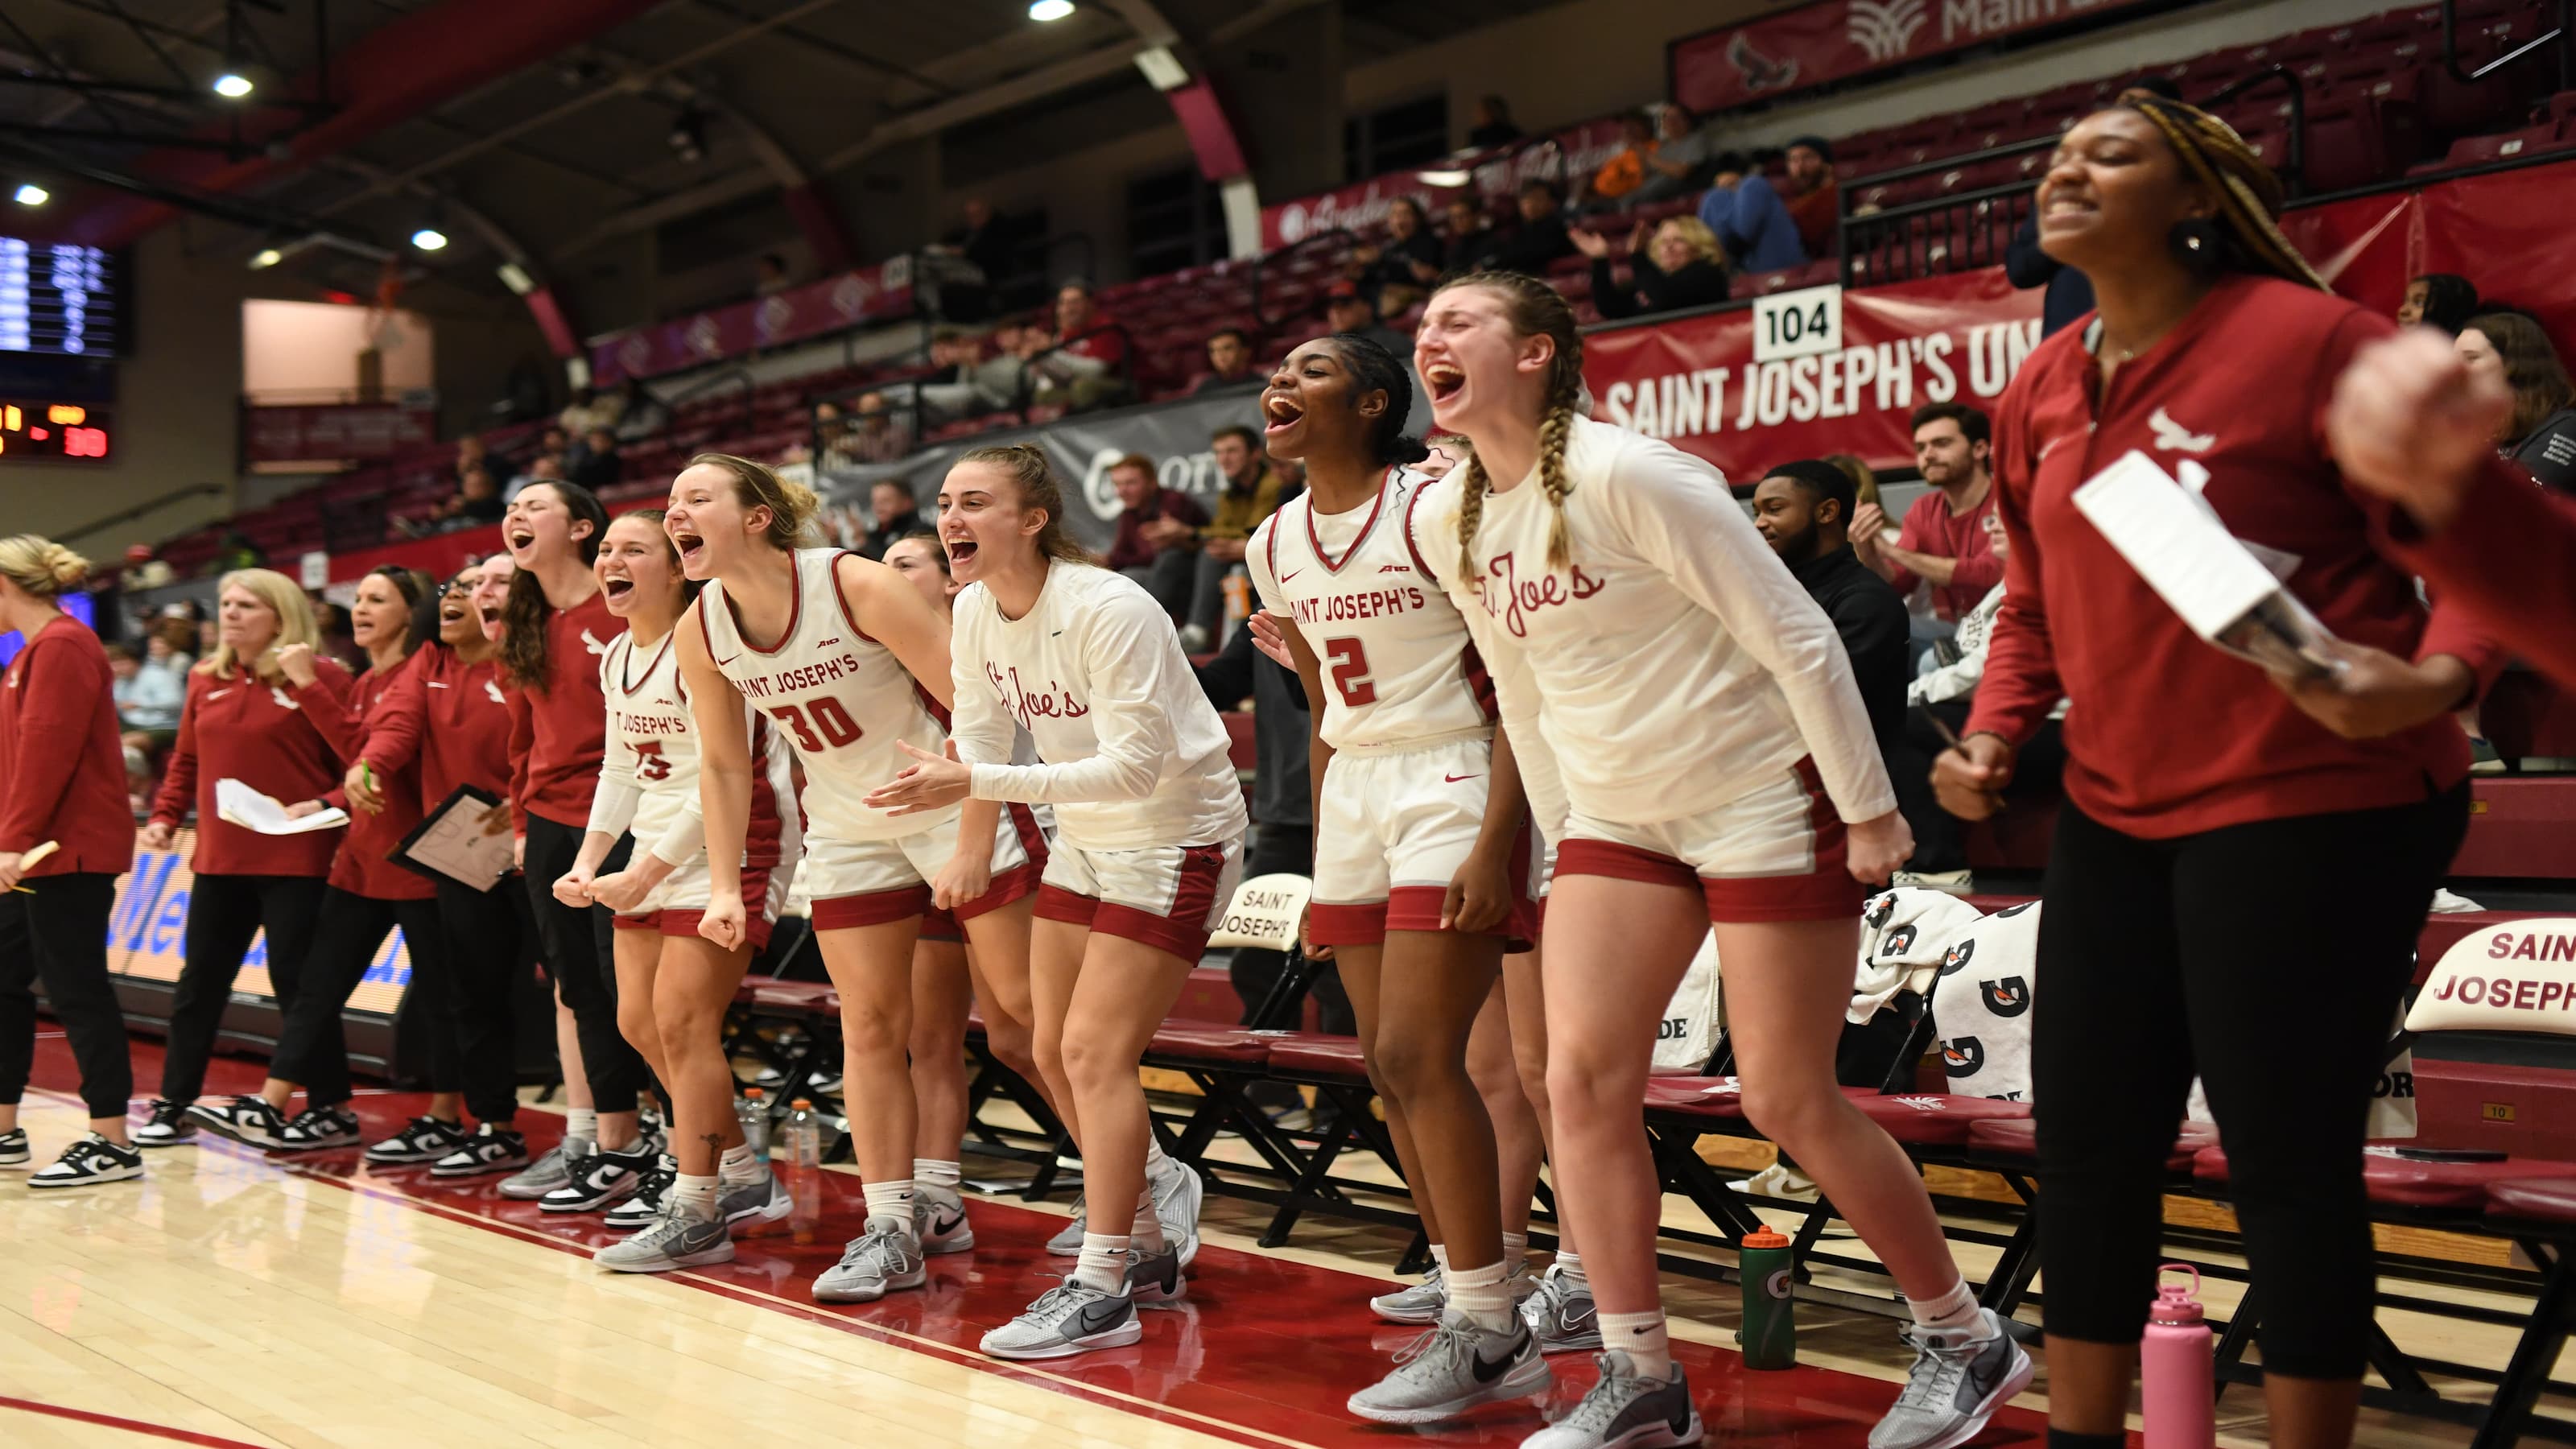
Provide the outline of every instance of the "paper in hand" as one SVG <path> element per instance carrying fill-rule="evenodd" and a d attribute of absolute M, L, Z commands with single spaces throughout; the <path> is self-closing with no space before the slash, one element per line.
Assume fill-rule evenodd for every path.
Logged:
<path fill-rule="evenodd" d="M 346 827 L 351 818 L 339 808 L 327 808 L 299 817 L 289 817 L 283 804 L 235 778 L 218 779 L 216 793 L 218 816 L 225 821 L 264 835 L 285 836 Z"/>
<path fill-rule="evenodd" d="M 2273 570 L 2180 483 L 2143 452 L 2132 450 L 2075 490 L 2076 507 L 2195 633 L 2219 648 L 2293 680 L 2318 679 L 2340 667 L 2328 648 L 2334 637 L 2280 583 Z"/>

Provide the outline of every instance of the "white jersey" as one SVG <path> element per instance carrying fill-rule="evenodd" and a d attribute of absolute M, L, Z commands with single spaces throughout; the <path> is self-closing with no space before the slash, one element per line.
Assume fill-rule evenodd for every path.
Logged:
<path fill-rule="evenodd" d="M 631 830 L 638 845 L 673 867 L 688 866 L 704 852 L 704 828 L 699 789 L 700 746 L 672 635 L 666 634 L 651 651 L 641 651 L 630 633 L 611 641 L 602 658 L 601 684 L 608 714 L 601 769 L 588 829 L 613 835 Z M 765 717 L 746 710 L 746 728 L 754 765 L 752 805 L 746 838 L 745 865 L 755 870 L 795 861 L 801 849 L 801 825 L 784 742 Z"/>
<path fill-rule="evenodd" d="M 1139 585 L 1108 569 L 1054 561 L 1036 604 L 1023 619 L 1008 620 L 983 584 L 970 585 L 955 599 L 953 650 L 957 704 L 956 739 L 961 758 L 973 766 L 973 794 L 977 799 L 1055 805 L 1059 836 L 1068 844 L 1095 851 L 1219 844 L 1237 839 L 1249 825 L 1226 731 L 1196 682 L 1167 614 Z M 1013 767 L 1014 724 L 1031 734 L 1043 765 Z"/>
<path fill-rule="evenodd" d="M 1264 608 L 1293 622 L 1318 658 L 1325 686 L 1321 735 L 1338 752 L 1364 753 L 1463 738 L 1491 738 L 1494 715 L 1492 687 L 1461 614 L 1411 546 L 1407 523 L 1419 497 L 1435 480 L 1389 467 L 1372 503 L 1338 515 L 1317 515 L 1311 491 L 1291 500 L 1260 525 L 1247 548 L 1246 563 Z"/>
<path fill-rule="evenodd" d="M 783 636 L 771 649 L 756 648 L 747 641 L 720 581 L 708 583 L 694 608 L 712 660 L 756 712 L 773 719 L 802 762 L 807 783 L 802 802 L 810 831 L 817 837 L 860 842 L 898 838 L 937 826 L 945 811 L 899 816 L 863 804 L 866 794 L 891 781 L 913 761 L 898 748 L 899 741 L 938 755 L 948 735 L 939 708 L 892 652 L 863 633 L 849 613 L 837 582 L 836 561 L 842 550 L 810 547 L 791 554 L 795 577 L 790 620 Z"/>
<path fill-rule="evenodd" d="M 1552 569 L 1547 558 L 1552 509 L 1535 475 L 1485 500 L 1472 556 L 1481 591 L 1459 575 L 1458 487 L 1431 490 L 1415 512 L 1415 544 L 1468 618 L 1498 687 L 1504 726 L 1514 740 L 1543 830 L 1553 836 L 1566 807 L 1603 821 L 1658 822 L 1712 810 L 1768 783 L 1810 754 L 1829 797 L 1847 822 L 1879 817 L 1896 806 L 1844 649 L 1830 620 L 1769 549 L 1714 468 L 1656 440 L 1577 416 L 1566 453 L 1572 567 Z M 1535 733 L 1549 745 L 1562 786 L 1528 769 L 1521 744 Z"/>

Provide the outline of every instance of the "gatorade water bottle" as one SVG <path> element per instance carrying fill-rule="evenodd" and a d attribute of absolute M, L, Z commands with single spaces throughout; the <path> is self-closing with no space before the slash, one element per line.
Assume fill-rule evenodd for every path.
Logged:
<path fill-rule="evenodd" d="M 812 1243 L 820 1212 L 821 1122 L 808 1099 L 795 1099 L 785 1126 L 785 1176 L 792 1203 L 790 1221 L 793 1241 L 800 1244 Z"/>
<path fill-rule="evenodd" d="M 2161 1284 L 2151 1308 L 2141 1347 L 2141 1371 L 2144 1442 L 2148 1449 L 2210 1449 L 2215 1444 L 2213 1338 L 2196 1297 L 2200 1279 L 2196 1269 L 2184 1264 L 2167 1264 L 2159 1274 L 2190 1273 L 2191 1284 Z"/>
<path fill-rule="evenodd" d="M 1795 1367 L 1796 1353 L 1793 1296 L 1794 1262 L 1788 1237 L 1765 1227 L 1743 1237 L 1738 1245 L 1743 1307 L 1739 1336 L 1745 1368 L 1755 1370 L 1781 1370 Z"/>
<path fill-rule="evenodd" d="M 750 1086 L 737 1101 L 737 1115 L 746 1143 L 755 1158 L 766 1159 L 769 1155 L 769 1113 L 763 1089 Z"/>

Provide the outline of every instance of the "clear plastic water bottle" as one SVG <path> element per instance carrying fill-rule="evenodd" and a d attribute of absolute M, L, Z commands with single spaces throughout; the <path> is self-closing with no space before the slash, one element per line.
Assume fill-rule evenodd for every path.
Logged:
<path fill-rule="evenodd" d="M 812 1242 L 820 1215 L 822 1138 L 822 1124 L 809 1099 L 796 1098 L 785 1126 L 785 1152 L 782 1175 L 786 1180 L 792 1203 L 790 1221 L 793 1241 L 803 1244 Z"/>
<path fill-rule="evenodd" d="M 766 1159 L 769 1155 L 769 1137 L 770 1121 L 768 1104 L 761 1088 L 749 1087 L 736 1101 L 738 1121 L 747 1144 L 755 1158 Z"/>

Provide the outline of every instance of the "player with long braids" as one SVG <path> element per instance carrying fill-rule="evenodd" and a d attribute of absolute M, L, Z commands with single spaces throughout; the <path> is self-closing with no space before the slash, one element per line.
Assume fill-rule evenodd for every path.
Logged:
<path fill-rule="evenodd" d="M 1961 1279 L 1919 1176 L 1899 1148 L 1841 1095 L 1832 1071 L 1855 965 L 1861 883 L 1885 879 L 1911 847 L 1832 623 L 1768 550 L 1715 471 L 1663 443 L 1582 417 L 1581 341 L 1567 303 L 1541 281 L 1480 272 L 1450 281 L 1429 302 L 1414 354 L 1440 425 L 1471 439 L 1471 458 L 1423 503 L 1420 531 L 1454 561 L 1441 572 L 1496 676 L 1507 734 L 1545 740 L 1522 764 L 1541 830 L 1561 841 L 1544 934 L 1545 1007 L 1561 1207 L 1579 1231 L 1605 1341 L 1599 1381 L 1569 1417 L 1524 1441 L 1527 1449 L 1603 1449 L 1697 1443 L 1702 1426 L 1667 1339 L 1654 1257 L 1661 1197 L 1639 1120 L 1658 1019 L 1706 930 L 1715 928 L 1748 1119 L 1808 1169 L 1897 1281 L 1914 1319 L 1912 1380 L 1871 1438 L 1875 1449 L 1926 1449 L 1963 1443 L 2031 1377 L 2029 1360 Z"/>

